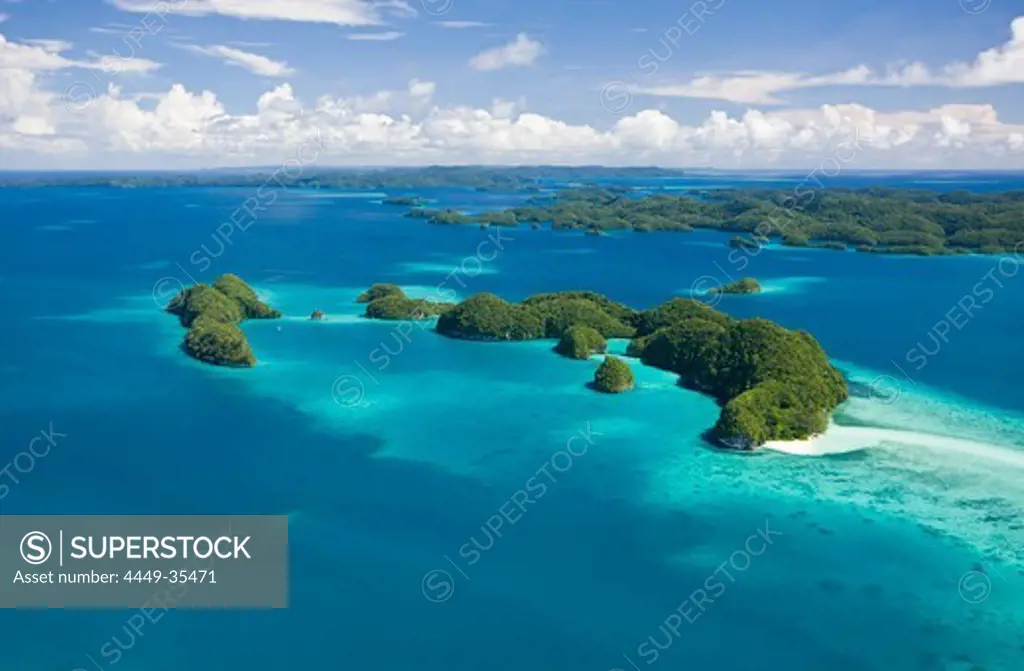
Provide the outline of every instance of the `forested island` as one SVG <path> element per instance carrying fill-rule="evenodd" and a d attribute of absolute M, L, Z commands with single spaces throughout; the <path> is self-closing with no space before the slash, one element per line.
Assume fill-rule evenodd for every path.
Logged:
<path fill-rule="evenodd" d="M 256 187 L 267 184 L 289 188 L 378 190 L 385 189 L 412 190 L 422 188 L 468 188 L 483 191 L 540 191 L 546 184 L 582 182 L 625 176 L 637 179 L 682 178 L 683 170 L 649 167 L 620 168 L 599 166 L 533 166 L 499 167 L 471 166 L 435 166 L 408 168 L 331 168 L 301 169 L 279 166 L 260 168 L 209 170 L 196 171 L 128 173 L 124 172 L 68 173 L 0 173 L 0 187 L 86 186 L 123 188 L 204 186 L 225 187 L 237 186 Z"/>
<path fill-rule="evenodd" d="M 453 211 L 414 210 L 408 214 L 439 224 L 480 224 L 512 226 L 523 223 L 546 223 L 557 229 L 576 229 L 591 233 L 613 230 L 690 232 L 698 228 L 740 233 L 728 243 L 735 248 L 755 250 L 767 242 L 778 242 L 786 246 L 923 255 L 944 255 L 974 253 L 1001 253 L 1024 250 L 1024 191 L 984 194 L 959 191 L 950 193 L 879 188 L 809 191 L 798 201 L 792 191 L 735 189 L 707 191 L 691 196 L 683 196 L 588 188 L 562 191 L 553 200 L 536 198 L 526 206 L 469 216 Z"/>
<path fill-rule="evenodd" d="M 745 278 L 720 286 L 713 287 L 708 290 L 708 295 L 740 295 L 761 293 L 762 289 L 761 285 L 754 278 Z"/>
<path fill-rule="evenodd" d="M 246 319 L 275 319 L 281 317 L 281 313 L 271 308 L 258 298 L 254 290 L 239 277 L 231 274 L 224 274 L 211 285 L 200 283 L 184 289 L 166 305 L 166 311 L 178 316 L 182 325 L 189 329 L 182 347 L 188 354 L 201 361 L 216 365 L 240 367 L 255 366 L 256 358 L 244 334 L 237 325 Z"/>
<path fill-rule="evenodd" d="M 556 229 L 578 229 L 593 236 L 615 229 L 639 232 L 708 229 L 739 234 L 728 243 L 734 247 L 756 251 L 767 241 L 793 247 L 922 255 L 989 254 L 1024 251 L 1024 190 L 997 193 L 951 192 L 887 188 L 815 188 L 802 184 L 793 189 L 748 189 L 742 188 L 695 190 L 682 195 L 658 190 L 658 181 L 684 178 L 685 171 L 653 167 L 553 166 L 432 166 L 412 168 L 328 168 L 288 171 L 281 167 L 183 172 L 112 173 L 0 173 L 0 187 L 83 186 L 121 188 L 206 186 L 229 187 L 414 191 L 433 187 L 534 194 L 525 206 L 470 215 L 451 209 L 425 209 L 419 195 L 388 196 L 384 203 L 412 208 L 406 215 L 439 224 L 469 224 L 483 226 L 549 225 Z M 642 188 L 630 187 L 628 183 L 656 185 Z"/>
<path fill-rule="evenodd" d="M 708 436 L 721 446 L 748 451 L 768 441 L 804 439 L 826 430 L 831 411 L 848 397 L 847 383 L 811 334 L 793 331 L 763 319 L 737 320 L 698 301 L 675 298 L 648 310 L 637 310 L 594 292 L 563 292 L 535 295 L 515 304 L 488 293 L 477 294 L 455 305 L 437 304 L 437 333 L 450 338 L 485 341 L 559 340 L 554 350 L 567 357 L 583 359 L 606 350 L 607 338 L 631 338 L 628 354 L 649 365 L 679 374 L 680 384 L 714 397 L 722 407 L 721 415 Z M 627 364 L 607 356 L 592 384 L 596 390 L 617 393 L 633 388 L 633 380 Z M 401 297 L 392 290 L 370 290 L 376 297 L 368 303 L 367 316 L 388 319 L 408 319 L 400 312 L 371 310 L 374 304 Z"/>
<path fill-rule="evenodd" d="M 593 386 L 597 391 L 614 394 L 632 390 L 634 386 L 634 379 L 630 366 L 615 356 L 607 356 L 595 372 Z"/>
<path fill-rule="evenodd" d="M 413 299 L 408 297 L 401 288 L 396 285 L 387 283 L 379 283 L 372 286 L 357 297 L 357 302 L 366 304 L 365 316 L 372 319 L 391 320 L 420 320 L 438 316 L 454 306 L 450 303 L 436 302 L 423 299 Z"/>

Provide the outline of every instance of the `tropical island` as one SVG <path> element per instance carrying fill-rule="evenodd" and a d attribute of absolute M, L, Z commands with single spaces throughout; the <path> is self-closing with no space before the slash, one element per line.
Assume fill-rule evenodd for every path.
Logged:
<path fill-rule="evenodd" d="M 357 297 L 357 302 L 366 304 L 365 316 L 370 319 L 391 320 L 420 320 L 435 317 L 452 308 L 454 304 L 409 298 L 401 288 L 393 284 L 382 283 L 374 285 Z"/>
<path fill-rule="evenodd" d="M 425 201 L 424 199 L 414 196 L 392 196 L 383 199 L 382 203 L 386 205 L 390 205 L 414 207 L 420 207 Z"/>
<path fill-rule="evenodd" d="M 272 309 L 259 299 L 254 290 L 236 275 L 226 274 L 218 278 L 212 285 L 200 283 L 184 289 L 168 303 L 166 311 L 177 316 L 182 325 L 188 329 L 182 348 L 197 360 L 215 365 L 238 367 L 250 367 L 255 365 L 256 358 L 244 334 L 237 325 L 246 319 L 275 319 L 281 317 L 281 312 Z"/>
<path fill-rule="evenodd" d="M 739 280 L 723 285 L 710 288 L 707 293 L 712 296 L 717 295 L 740 295 L 761 293 L 762 289 L 761 285 L 754 278 L 744 278 Z"/>
<path fill-rule="evenodd" d="M 625 392 L 634 389 L 634 377 L 628 364 L 615 356 L 607 356 L 595 372 L 593 386 L 598 391 L 613 394 Z"/>
<path fill-rule="evenodd" d="M 608 343 L 602 334 L 592 327 L 583 325 L 574 325 L 565 330 L 553 351 L 569 358 L 578 359 L 588 359 L 591 355 L 606 352 Z"/>
<path fill-rule="evenodd" d="M 479 293 L 457 304 L 440 308 L 435 331 L 444 336 L 457 339 L 498 342 L 557 339 L 556 353 L 581 360 L 606 350 L 607 338 L 631 338 L 627 355 L 638 358 L 645 364 L 678 374 L 681 386 L 712 396 L 723 407 L 718 420 L 707 436 L 719 446 L 748 451 L 769 441 L 805 439 L 825 431 L 832 411 L 849 396 L 846 381 L 811 334 L 791 330 L 764 319 L 738 320 L 693 299 L 673 298 L 656 307 L 639 311 L 594 292 L 560 292 L 533 296 L 514 304 L 490 293 Z M 617 393 L 632 388 L 632 374 L 624 362 L 628 378 L 613 357 L 606 357 L 600 378 L 595 377 L 593 389 Z M 396 297 L 393 292 L 377 301 Z"/>
<path fill-rule="evenodd" d="M 513 213 L 507 212 L 495 212 L 472 215 L 467 215 L 452 209 L 438 210 L 423 208 L 416 208 L 406 213 L 405 217 L 425 219 L 431 223 L 444 225 L 461 224 L 477 224 L 486 226 L 490 225 L 515 227 L 520 223 Z"/>
<path fill-rule="evenodd" d="M 1024 250 L 1024 191 L 989 193 L 916 191 L 873 187 L 859 190 L 842 188 L 810 190 L 795 199 L 793 191 L 732 189 L 712 190 L 686 195 L 594 188 L 571 189 L 559 192 L 554 199 L 535 198 L 525 206 L 470 216 L 453 211 L 418 210 L 408 214 L 443 224 L 548 224 L 555 229 L 577 229 L 591 234 L 612 230 L 692 232 L 695 228 L 737 233 L 727 245 L 754 255 L 769 241 L 787 246 L 867 252 L 926 255 L 951 255 L 973 253 L 1001 253 Z"/>
<path fill-rule="evenodd" d="M 434 188 L 534 194 L 523 206 L 469 215 L 453 209 L 423 209 L 423 201 L 414 196 L 392 196 L 384 202 L 413 208 L 406 215 L 438 224 L 469 224 L 481 227 L 529 225 L 534 228 L 575 229 L 593 236 L 612 230 L 689 232 L 699 228 L 737 234 L 727 243 L 738 253 L 757 254 L 766 242 L 811 249 L 923 255 L 994 254 L 1024 251 L 1024 191 L 983 193 L 874 187 L 857 189 L 801 184 L 792 189 L 710 189 L 679 192 L 629 186 L 685 177 L 685 170 L 652 167 L 552 166 L 431 166 L 412 168 L 321 168 L 290 176 L 279 168 L 143 173 L 16 173 L 0 176 L 0 188 L 71 186 L 125 188 L 198 187 L 247 187 L 269 189 L 332 189 L 412 192 Z"/>

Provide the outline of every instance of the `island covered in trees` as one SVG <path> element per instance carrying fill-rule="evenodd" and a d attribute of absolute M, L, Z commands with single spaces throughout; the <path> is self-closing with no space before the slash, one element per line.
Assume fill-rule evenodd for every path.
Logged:
<path fill-rule="evenodd" d="M 597 391 L 614 394 L 632 390 L 634 386 L 634 377 L 628 364 L 615 356 L 607 356 L 595 372 L 593 386 Z"/>
<path fill-rule="evenodd" d="M 236 275 L 226 274 L 218 278 L 212 285 L 200 283 L 184 289 L 168 303 L 165 310 L 175 315 L 188 330 L 182 348 L 190 355 L 203 362 L 217 365 L 239 367 L 250 367 L 255 365 L 256 359 L 246 337 L 237 325 L 246 319 L 275 319 L 281 317 L 281 313 L 271 308 L 258 298 L 254 290 Z"/>
<path fill-rule="evenodd" d="M 372 319 L 391 320 L 421 320 L 437 316 L 451 308 L 454 304 L 409 298 L 401 288 L 396 285 L 387 283 L 379 283 L 372 286 L 357 297 L 357 302 L 366 304 L 365 316 Z"/>
<path fill-rule="evenodd" d="M 83 186 L 121 188 L 189 187 L 252 187 L 258 201 L 278 189 L 325 189 L 386 191 L 385 204 L 413 208 L 406 214 L 440 224 L 473 224 L 483 226 L 549 225 L 556 229 L 578 229 L 592 236 L 618 229 L 639 232 L 707 229 L 739 234 L 728 243 L 737 249 L 756 250 L 769 241 L 787 246 L 868 252 L 931 255 L 1024 252 L 1024 190 L 995 193 L 949 192 L 879 187 L 856 189 L 800 184 L 792 189 L 696 189 L 684 192 L 662 190 L 658 184 L 684 178 L 688 171 L 654 167 L 559 166 L 437 166 L 398 168 L 324 168 L 299 170 L 275 168 L 135 173 L 0 173 L 0 187 Z M 457 210 L 424 208 L 418 189 L 444 188 L 531 194 L 530 203 L 500 211 L 466 214 Z"/>
<path fill-rule="evenodd" d="M 708 290 L 708 295 L 739 295 L 760 293 L 762 289 L 761 285 L 753 278 L 744 278 L 737 281 L 718 286 L 712 287 Z"/>
<path fill-rule="evenodd" d="M 439 224 L 478 224 L 512 226 L 525 223 L 550 225 L 553 229 L 575 229 L 592 234 L 610 230 L 690 232 L 698 228 L 738 233 L 728 244 L 736 249 L 758 250 L 765 243 L 776 242 L 786 246 L 887 253 L 938 255 L 1024 251 L 1024 190 L 999 193 L 939 192 L 882 188 L 809 190 L 797 196 L 799 191 L 735 189 L 710 190 L 687 195 L 642 192 L 625 189 L 580 188 L 565 190 L 550 198 L 535 197 L 524 206 L 470 216 L 451 210 L 414 209 L 408 214 Z"/>
<path fill-rule="evenodd" d="M 678 374 L 681 385 L 714 397 L 722 407 L 720 417 L 708 436 L 718 444 L 732 449 L 749 450 L 768 441 L 804 439 L 826 430 L 831 412 L 849 396 L 843 375 L 833 367 L 817 341 L 807 332 L 789 330 L 765 319 L 737 320 L 696 300 L 675 298 L 649 310 L 637 310 L 594 292 L 563 292 L 535 295 L 515 304 L 489 293 L 479 293 L 457 304 L 437 304 L 437 333 L 451 338 L 484 341 L 558 340 L 555 351 L 567 357 L 583 359 L 606 351 L 608 338 L 631 338 L 627 354 L 646 364 Z M 592 384 L 596 390 L 618 393 L 633 388 L 633 379 L 626 363 L 607 356 Z M 370 309 L 376 303 L 404 296 L 389 290 L 372 289 L 363 296 L 376 295 L 368 304 L 367 317 L 389 319 L 410 319 L 406 314 Z M 424 318 L 422 311 L 412 318 Z"/>

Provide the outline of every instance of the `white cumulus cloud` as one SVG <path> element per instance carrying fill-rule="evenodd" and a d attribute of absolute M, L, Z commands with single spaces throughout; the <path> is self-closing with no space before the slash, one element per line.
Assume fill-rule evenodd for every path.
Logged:
<path fill-rule="evenodd" d="M 521 104 L 496 99 L 490 107 L 422 105 L 435 88 L 434 83 L 412 79 L 404 90 L 349 97 L 321 96 L 310 104 L 299 99 L 290 85 L 283 84 L 261 95 L 252 109 L 232 113 L 211 91 L 191 92 L 179 83 L 162 92 L 124 97 L 115 86 L 78 112 L 68 109 L 28 71 L 0 82 L 0 149 L 20 156 L 47 154 L 56 162 L 76 156 L 95 167 L 154 166 L 195 167 L 232 162 L 239 165 L 265 164 L 288 159 L 300 145 L 315 137 L 323 145 L 317 159 L 320 165 L 419 164 L 592 164 L 747 167 L 807 167 L 835 157 L 848 167 L 1020 167 L 1024 126 L 1002 122 L 991 105 L 947 105 L 928 109 L 883 112 L 853 104 L 776 111 L 749 110 L 738 116 L 715 110 L 702 120 L 687 124 L 659 110 L 645 109 L 603 126 L 570 122 L 537 112 L 523 112 Z"/>
<path fill-rule="evenodd" d="M 415 98 L 427 98 L 433 95 L 436 90 L 436 83 L 429 81 L 423 81 L 416 79 L 410 81 L 408 86 L 409 94 Z"/>
<path fill-rule="evenodd" d="M 972 62 L 954 62 L 934 70 L 922 63 L 916 62 L 888 67 L 884 72 L 877 72 L 864 64 L 839 72 L 821 75 L 796 72 L 740 71 L 721 76 L 704 75 L 681 84 L 670 84 L 638 87 L 637 92 L 648 95 L 722 100 L 744 104 L 779 104 L 783 102 L 777 95 L 789 91 L 830 86 L 869 86 L 892 87 L 933 86 L 952 88 L 973 88 L 1024 83 L 1024 17 L 1018 17 L 1011 24 L 1011 39 L 1002 45 L 983 51 Z"/>
<path fill-rule="evenodd" d="M 531 38 L 525 33 L 519 33 L 515 40 L 503 46 L 484 51 L 470 58 L 470 66 L 477 70 L 490 71 L 515 66 L 528 66 L 533 64 L 545 51 L 543 44 Z"/>

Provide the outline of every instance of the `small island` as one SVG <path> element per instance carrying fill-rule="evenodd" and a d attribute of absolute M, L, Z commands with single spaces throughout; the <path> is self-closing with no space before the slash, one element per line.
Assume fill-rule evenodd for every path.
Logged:
<path fill-rule="evenodd" d="M 603 353 L 607 350 L 607 341 L 598 331 L 591 327 L 583 325 L 574 325 L 566 329 L 554 351 L 566 357 L 577 359 L 588 359 L 592 354 Z"/>
<path fill-rule="evenodd" d="M 166 311 L 176 315 L 184 327 L 188 328 L 183 347 L 186 353 L 200 361 L 216 365 L 238 367 L 250 367 L 256 365 L 256 358 L 244 334 L 237 325 L 245 319 L 275 319 L 281 317 L 281 313 L 271 308 L 261 301 L 253 289 L 236 275 L 226 274 L 217 279 L 212 285 L 200 283 L 184 289 L 167 305 Z"/>
<path fill-rule="evenodd" d="M 595 292 L 575 291 L 535 295 L 515 304 L 490 293 L 479 293 L 457 304 L 438 307 L 437 334 L 456 339 L 495 342 L 558 339 L 555 352 L 575 359 L 606 351 L 607 338 L 631 338 L 627 353 L 648 365 L 678 374 L 681 386 L 712 396 L 722 407 L 718 421 L 706 436 L 721 447 L 749 451 L 769 441 L 807 439 L 826 430 L 832 410 L 849 397 L 846 382 L 814 337 L 804 331 L 792 331 L 765 319 L 736 319 L 698 300 L 674 298 L 647 310 L 637 310 Z M 606 357 L 602 379 L 593 382 L 593 389 L 623 391 L 631 386 L 614 357 Z M 392 294 L 378 300 L 411 299 Z"/>
<path fill-rule="evenodd" d="M 762 289 L 761 285 L 754 278 L 745 278 L 721 286 L 713 287 L 707 291 L 708 295 L 740 295 L 761 293 Z"/>
<path fill-rule="evenodd" d="M 309 320 L 317 321 L 321 321 L 326 319 L 326 313 L 319 309 L 315 309 L 311 315 Z"/>
<path fill-rule="evenodd" d="M 414 207 L 421 207 L 426 201 L 420 197 L 412 196 L 392 196 L 384 199 L 382 203 L 386 205 L 390 205 Z"/>
<path fill-rule="evenodd" d="M 632 372 L 628 364 L 613 356 L 607 356 L 595 373 L 593 384 L 594 389 L 604 393 L 618 394 L 634 389 L 634 380 Z"/>
<path fill-rule="evenodd" d="M 376 284 L 357 298 L 357 302 L 367 303 L 365 316 L 371 319 L 397 321 L 428 319 L 442 314 L 453 307 L 453 304 L 426 300 L 409 298 L 399 286 L 391 284 Z"/>
<path fill-rule="evenodd" d="M 369 289 L 359 295 L 356 300 L 359 303 L 369 303 L 380 298 L 392 295 L 404 296 L 404 293 L 400 287 L 394 284 L 386 283 L 377 283 L 372 285 Z"/>

